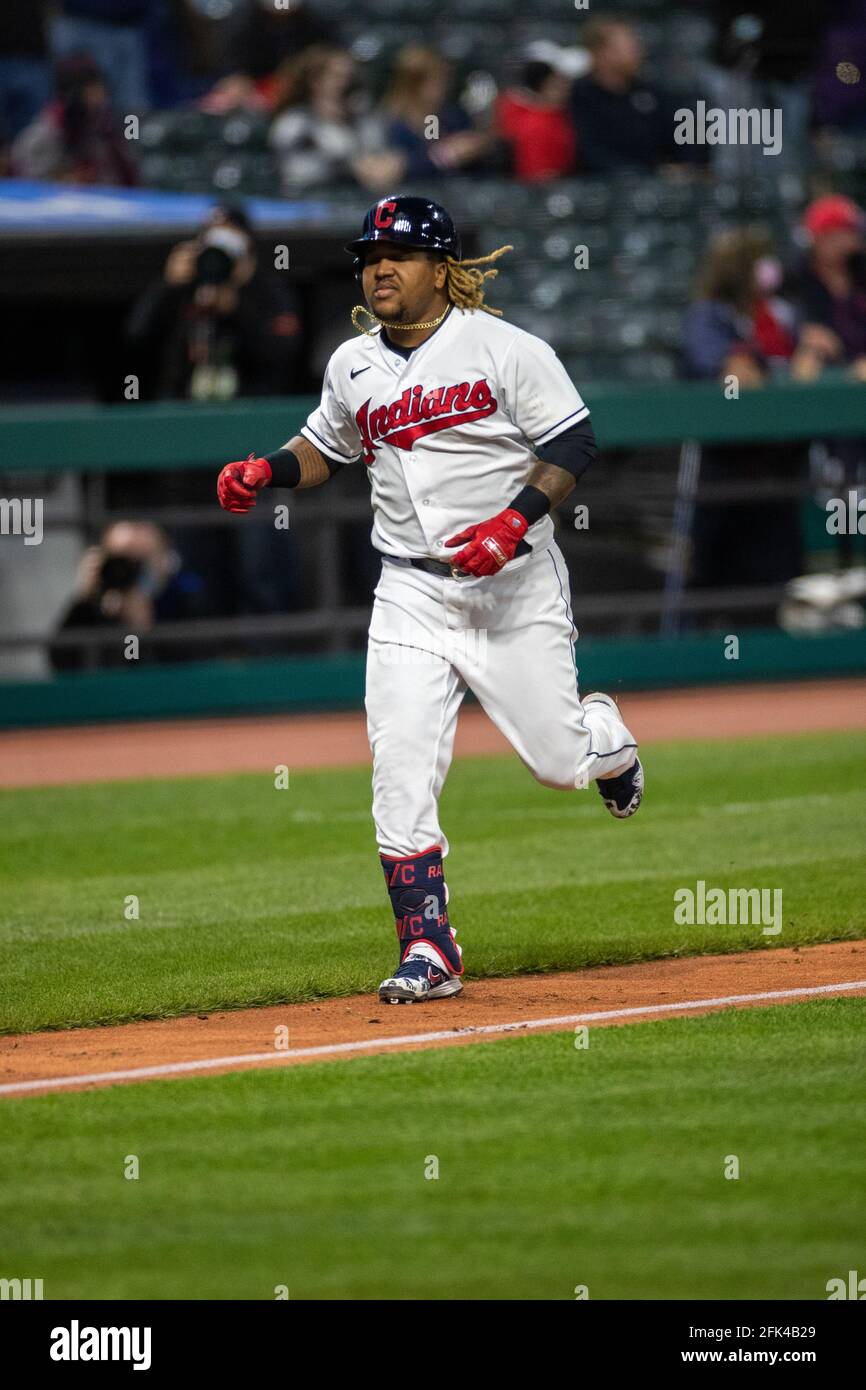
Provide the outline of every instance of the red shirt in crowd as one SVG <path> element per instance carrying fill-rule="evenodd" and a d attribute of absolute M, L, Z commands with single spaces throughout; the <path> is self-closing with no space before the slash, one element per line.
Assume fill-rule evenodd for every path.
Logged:
<path fill-rule="evenodd" d="M 497 101 L 496 120 L 498 133 L 512 145 L 515 176 L 522 181 L 535 181 L 559 177 L 574 172 L 576 157 L 576 138 L 569 114 L 564 108 L 541 104 L 519 89 L 502 92 Z"/>

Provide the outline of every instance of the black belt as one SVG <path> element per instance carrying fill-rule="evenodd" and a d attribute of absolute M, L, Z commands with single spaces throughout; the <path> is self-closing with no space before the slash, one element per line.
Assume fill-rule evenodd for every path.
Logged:
<path fill-rule="evenodd" d="M 410 566 L 441 577 L 454 577 L 450 564 L 430 558 L 411 558 L 393 556 L 383 552 L 383 559 L 392 563 L 404 566 Z"/>
<path fill-rule="evenodd" d="M 393 562 L 407 564 L 422 571 L 442 577 L 450 578 L 454 576 L 450 563 L 428 558 L 416 558 L 406 559 L 402 557 L 391 556 L 385 553 L 384 558 Z M 532 547 L 525 541 L 521 540 L 516 549 L 515 556 L 531 552 Z"/>
<path fill-rule="evenodd" d="M 414 558 L 409 561 L 411 566 L 425 572 L 444 577 L 453 577 L 452 567 L 449 563 L 427 558 L 420 559 Z"/>

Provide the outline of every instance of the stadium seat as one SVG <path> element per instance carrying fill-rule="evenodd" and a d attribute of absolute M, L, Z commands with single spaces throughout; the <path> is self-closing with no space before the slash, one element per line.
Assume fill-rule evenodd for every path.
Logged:
<path fill-rule="evenodd" d="M 244 193 L 263 196 L 273 196 L 279 191 L 279 175 L 274 159 L 267 154 L 245 153 L 230 153 L 223 150 L 209 152 L 208 167 L 208 185 L 218 192 L 229 194 Z"/>
<path fill-rule="evenodd" d="M 165 111 L 156 111 L 142 117 L 140 121 L 139 134 L 140 147 L 144 150 L 158 148 L 169 143 L 169 134 L 173 113 Z"/>
<path fill-rule="evenodd" d="M 353 10 L 356 15 L 362 15 L 370 22 L 383 22 L 389 25 L 395 21 L 418 24 L 434 20 L 441 11 L 441 5 L 437 4 L 437 0 L 364 0 L 364 4 L 354 6 Z"/>
<path fill-rule="evenodd" d="M 237 111 L 226 116 L 222 121 L 220 132 L 221 140 L 226 146 L 237 149 L 266 151 L 268 147 L 267 140 L 269 125 L 268 119 L 261 114 Z"/>
<path fill-rule="evenodd" d="M 346 32 L 349 48 L 356 60 L 363 65 L 363 81 L 375 101 L 380 97 L 385 88 L 395 55 L 406 44 L 418 41 L 418 31 L 414 24 L 391 24 L 386 28 L 372 26 L 366 23 L 353 28 L 346 25 Z"/>
<path fill-rule="evenodd" d="M 340 22 L 358 10 L 357 0 L 316 0 L 316 12 L 325 18 Z"/>
<path fill-rule="evenodd" d="M 163 156 L 166 160 L 165 175 L 158 186 L 168 191 L 185 192 L 206 192 L 210 187 L 210 180 L 206 164 L 200 156 L 192 154 L 174 154 L 170 156 Z"/>
<path fill-rule="evenodd" d="M 652 351 L 625 352 L 616 360 L 616 372 L 617 378 L 630 383 L 668 383 L 676 379 L 679 374 L 679 364 L 675 354 Z"/>
<path fill-rule="evenodd" d="M 154 188 L 169 188 L 172 160 L 169 154 L 146 152 L 139 158 L 138 169 L 140 181 L 145 187 Z"/>

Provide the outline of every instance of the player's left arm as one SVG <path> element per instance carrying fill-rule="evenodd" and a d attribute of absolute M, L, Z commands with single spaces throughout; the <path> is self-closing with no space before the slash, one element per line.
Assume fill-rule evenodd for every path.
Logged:
<path fill-rule="evenodd" d="M 523 349 L 504 383 L 514 403 L 508 412 L 529 439 L 535 439 L 538 454 L 523 487 L 504 511 L 459 533 L 445 542 L 446 546 L 463 546 L 452 561 L 454 568 L 476 576 L 493 575 L 513 558 L 519 544 L 530 527 L 566 499 L 598 453 L 588 410 L 553 351 L 533 337 Z"/>
<path fill-rule="evenodd" d="M 547 498 L 550 510 L 561 504 L 570 494 L 579 480 L 597 457 L 597 446 L 594 431 L 588 414 L 581 421 L 553 439 L 543 450 L 543 457 L 537 459 L 527 478 L 526 487 L 538 490 Z"/>

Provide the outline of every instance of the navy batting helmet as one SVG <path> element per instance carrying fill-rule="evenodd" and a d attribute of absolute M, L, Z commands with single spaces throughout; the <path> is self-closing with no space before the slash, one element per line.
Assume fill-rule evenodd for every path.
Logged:
<path fill-rule="evenodd" d="M 440 251 L 458 260 L 461 256 L 461 243 L 451 218 L 445 209 L 431 200 L 418 196 L 391 195 L 381 199 L 366 213 L 361 237 L 347 244 L 345 249 L 358 258 L 362 257 L 365 247 L 379 240 L 430 251 Z M 355 269 L 360 268 L 360 260 Z"/>

